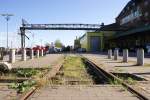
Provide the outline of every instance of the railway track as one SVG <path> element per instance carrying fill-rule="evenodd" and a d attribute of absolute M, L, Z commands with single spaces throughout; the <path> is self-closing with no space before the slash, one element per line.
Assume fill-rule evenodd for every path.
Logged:
<path fill-rule="evenodd" d="M 45 67 L 43 64 L 43 67 L 39 67 L 33 68 L 29 66 L 28 68 L 13 68 L 10 72 L 4 73 L 1 72 L 0 81 L 0 100 L 2 99 L 9 100 L 25 100 L 33 94 L 36 90 L 40 88 L 41 87 L 37 84 L 34 84 L 30 86 L 29 84 L 32 84 L 32 82 L 38 83 L 40 80 L 41 79 L 47 77 L 45 78 L 49 78 L 55 76 L 57 71 L 59 71 L 60 66 L 62 65 L 63 57 L 63 56 L 59 58 L 59 62 L 56 61 L 52 63 L 51 67 Z M 21 92 L 19 91 L 23 89 L 28 88 L 23 92 Z"/>
<path fill-rule="evenodd" d="M 98 66 L 93 62 L 86 58 L 82 56 L 83 59 L 88 65 L 89 63 L 91 70 L 92 68 L 95 73 L 103 75 L 103 77 L 105 77 L 107 79 L 118 80 L 116 81 L 120 82 L 120 84 L 133 94 L 137 96 L 140 100 L 149 100 L 149 98 L 148 98 L 143 94 L 139 92 L 139 91 L 135 89 L 127 83 L 125 82 L 121 79 L 111 73 L 110 73 L 106 71 L 102 68 L 99 66 Z"/>
<path fill-rule="evenodd" d="M 48 73 L 44 73 L 42 78 L 48 78 L 49 79 L 55 76 L 56 74 L 60 69 L 62 65 L 63 61 L 61 59 L 59 63 L 58 63 L 54 66 L 53 66 L 52 70 L 47 72 Z M 34 87 L 36 88 L 32 89 L 29 91 L 23 94 L 22 95 L 19 99 L 20 100 L 26 100 L 35 92 L 37 92 L 35 91 L 41 88 L 39 87 Z M 50 72 L 51 72 L 51 73 L 50 74 Z"/>
<path fill-rule="evenodd" d="M 125 88 L 134 95 L 141 100 L 150 100 L 143 94 L 142 94 L 127 83 L 125 82 L 121 79 L 111 73 L 110 73 L 106 71 L 102 68 L 99 66 L 98 66 L 94 63 L 86 58 L 82 56 L 81 56 L 85 64 L 88 65 L 89 68 L 93 70 L 93 72 L 95 72 L 97 76 L 101 78 L 102 75 L 106 80 L 111 80 L 109 79 L 114 80 L 116 80 Z M 30 96 L 36 92 L 37 88 L 35 89 L 30 91 L 23 96 L 21 96 L 23 97 L 19 99 L 21 100 L 28 100 L 26 99 L 30 98 Z M 57 75 L 55 74 L 57 73 L 53 74 L 53 76 Z M 61 66 L 60 63 L 59 66 Z M 59 71 L 59 69 L 56 70 Z"/>

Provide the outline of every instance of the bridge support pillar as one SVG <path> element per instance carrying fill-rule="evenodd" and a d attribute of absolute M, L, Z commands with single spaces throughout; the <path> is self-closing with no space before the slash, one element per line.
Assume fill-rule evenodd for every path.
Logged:
<path fill-rule="evenodd" d="M 41 49 L 41 56 L 43 56 L 43 49 Z"/>
<path fill-rule="evenodd" d="M 108 52 L 108 59 L 112 59 L 112 49 L 109 49 Z"/>
<path fill-rule="evenodd" d="M 24 49 L 25 47 L 25 28 L 20 28 L 21 36 L 21 48 Z"/>
<path fill-rule="evenodd" d="M 36 53 L 36 57 L 39 58 L 39 50 L 37 50 Z"/>
<path fill-rule="evenodd" d="M 22 60 L 25 61 L 26 61 L 26 51 L 25 47 L 22 51 Z"/>
<path fill-rule="evenodd" d="M 10 51 L 9 60 L 10 63 L 15 63 L 15 49 L 11 49 Z"/>
<path fill-rule="evenodd" d="M 137 65 L 142 66 L 144 65 L 144 50 L 142 49 L 138 49 L 137 52 Z"/>
<path fill-rule="evenodd" d="M 119 56 L 118 52 L 118 49 L 115 49 L 114 52 L 114 60 L 118 60 L 118 54 Z"/>
<path fill-rule="evenodd" d="M 123 62 L 128 62 L 128 49 L 124 49 L 123 52 Z"/>

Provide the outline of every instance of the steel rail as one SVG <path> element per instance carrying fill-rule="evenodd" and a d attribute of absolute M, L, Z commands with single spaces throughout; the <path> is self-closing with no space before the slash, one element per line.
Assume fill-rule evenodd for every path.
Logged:
<path fill-rule="evenodd" d="M 118 80 L 116 81 L 120 82 L 120 84 L 133 94 L 141 100 L 149 100 L 149 98 L 148 98 L 143 94 L 139 92 L 134 88 L 127 83 L 125 82 L 121 79 L 112 74 L 113 73 L 108 72 L 99 66 L 95 64 L 95 63 L 91 61 L 87 58 L 82 56 L 83 60 L 87 63 L 90 64 L 91 67 L 93 67 L 93 69 L 99 71 L 99 73 L 101 73 L 105 78 L 109 79 Z"/>
<path fill-rule="evenodd" d="M 27 92 L 23 94 L 22 95 L 19 99 L 20 100 L 26 100 L 32 96 L 34 92 L 35 94 L 36 90 L 40 89 L 40 87 L 34 87 L 36 88 L 32 88 Z M 43 73 L 42 77 L 43 75 L 43 79 L 44 77 L 48 77 L 48 79 L 49 79 L 55 76 L 56 74 L 57 73 L 50 75 L 52 76 L 48 76 L 48 75 L 50 71 L 49 71 L 45 73 Z M 63 61 L 63 60 L 59 62 L 61 63 L 57 63 L 55 66 L 62 66 L 63 62 Z M 62 67 L 58 68 L 60 69 Z M 57 70 L 58 70 L 58 69 L 57 68 Z"/>

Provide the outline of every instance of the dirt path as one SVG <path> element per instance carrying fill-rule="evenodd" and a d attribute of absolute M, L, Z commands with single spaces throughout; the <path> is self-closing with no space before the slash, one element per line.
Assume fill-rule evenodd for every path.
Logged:
<path fill-rule="evenodd" d="M 63 58 L 63 54 L 50 54 L 48 55 L 47 55 L 43 57 L 37 58 L 32 59 L 34 60 L 21 61 L 15 62 L 17 63 L 12 64 L 13 68 L 37 68 L 48 67 L 54 65 L 58 60 L 59 62 L 59 58 L 60 60 L 62 56 Z"/>

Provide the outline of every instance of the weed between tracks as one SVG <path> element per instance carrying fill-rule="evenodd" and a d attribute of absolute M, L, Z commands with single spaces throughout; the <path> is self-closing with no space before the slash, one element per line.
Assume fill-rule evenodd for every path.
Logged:
<path fill-rule="evenodd" d="M 125 77 L 117 76 L 118 78 L 127 83 L 131 85 L 135 85 L 137 82 L 137 80 L 136 80 L 131 77 Z M 114 79 L 109 79 L 109 83 L 113 85 L 120 85 L 121 83 L 121 82 L 115 79 L 113 80 Z"/>
<path fill-rule="evenodd" d="M 26 80 L 28 81 L 24 81 L 21 83 L 11 83 L 13 84 L 9 85 L 9 89 L 10 88 L 17 90 L 18 93 L 22 93 L 30 89 L 32 88 L 30 87 L 34 88 L 36 88 L 32 86 L 36 85 L 36 81 L 32 80 Z"/>
<path fill-rule="evenodd" d="M 51 79 L 51 84 L 56 85 L 88 85 L 99 84 L 100 82 L 105 83 L 101 81 L 103 80 L 100 80 L 100 76 L 99 78 L 88 66 L 81 57 L 77 56 L 66 56 L 64 61 L 63 65 L 60 70 L 57 74 L 56 76 Z"/>
<path fill-rule="evenodd" d="M 117 76 L 117 77 L 131 85 L 134 85 L 138 82 L 136 80 L 131 77 L 123 77 Z"/>
<path fill-rule="evenodd" d="M 135 85 L 136 84 L 140 81 L 147 81 L 145 79 L 137 76 L 133 74 L 127 73 L 111 73 L 113 74 L 122 80 L 126 82 L 131 85 Z"/>
<path fill-rule="evenodd" d="M 63 64 L 60 70 L 55 77 L 52 78 L 51 83 L 51 84 L 62 85 L 71 85 L 86 84 L 93 84 L 93 81 L 90 75 L 88 74 L 85 66 L 86 66 L 83 62 L 81 58 L 76 56 L 66 56 Z"/>
<path fill-rule="evenodd" d="M 16 83 L 11 83 L 11 85 L 9 85 L 9 89 L 10 88 L 17 90 L 18 93 L 23 93 L 27 91 L 32 88 L 34 89 L 36 87 L 40 87 L 44 85 L 45 85 L 47 80 L 44 78 L 43 79 L 43 75 L 49 71 L 50 71 L 51 68 L 39 69 L 28 68 L 26 69 L 16 69 L 12 71 L 16 73 L 14 74 L 18 77 L 22 77 L 29 78 L 29 80 L 24 81 L 20 83 L 14 82 Z"/>
<path fill-rule="evenodd" d="M 11 79 L 16 78 L 31 78 L 35 76 L 41 76 L 42 74 L 43 73 L 44 73 L 50 70 L 52 68 L 49 67 L 47 68 L 15 68 L 13 69 L 9 72 L 4 72 L 6 73 L 2 72 L 0 74 L 0 79 L 5 78 L 13 78 Z"/>

